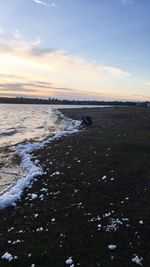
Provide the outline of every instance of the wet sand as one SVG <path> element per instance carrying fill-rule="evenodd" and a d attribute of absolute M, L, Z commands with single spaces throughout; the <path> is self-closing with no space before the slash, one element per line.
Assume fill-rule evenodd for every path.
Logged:
<path fill-rule="evenodd" d="M 22 266 L 27 267 L 33 264 L 38 267 L 45 267 L 50 266 L 54 267 L 73 266 L 89 267 L 102 266 L 129 267 L 137 264 L 150 267 L 150 210 L 149 206 L 150 200 L 150 170 L 149 166 L 150 150 L 150 109 L 139 107 L 127 107 L 125 108 L 113 108 L 77 109 L 63 110 L 65 115 L 74 119 L 80 119 L 85 115 L 90 115 L 93 120 L 93 126 L 81 128 L 79 132 L 71 136 L 66 137 L 52 143 L 43 149 L 35 152 L 34 159 L 38 159 L 46 173 L 35 181 L 30 188 L 26 189 L 16 207 L 12 207 L 1 211 L 0 228 L 0 257 L 6 252 L 18 257 L 9 262 L 0 258 L 0 266 Z"/>

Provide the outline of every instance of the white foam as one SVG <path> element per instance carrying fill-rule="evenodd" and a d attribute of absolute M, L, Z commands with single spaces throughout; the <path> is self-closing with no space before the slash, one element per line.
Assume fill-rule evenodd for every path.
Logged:
<path fill-rule="evenodd" d="M 21 158 L 21 167 L 26 174 L 25 176 L 18 180 L 15 186 L 14 186 L 8 191 L 1 196 L 0 197 L 0 209 L 6 208 L 6 207 L 10 206 L 14 206 L 16 205 L 16 201 L 20 199 L 22 193 L 25 188 L 28 187 L 31 182 L 35 177 L 40 176 L 44 173 L 41 167 L 42 166 L 37 165 L 37 161 L 35 166 L 33 162 L 31 153 L 34 151 L 44 147 L 46 145 L 55 140 L 57 140 L 68 135 L 72 134 L 77 132 L 79 127 L 82 121 L 72 120 L 66 117 L 59 111 L 56 112 L 62 117 L 62 130 L 58 131 L 55 135 L 49 138 L 45 141 L 38 143 L 31 143 L 24 145 L 19 145 L 15 148 L 18 154 Z"/>
<path fill-rule="evenodd" d="M 142 266 L 143 264 L 142 265 L 143 258 L 141 257 L 139 258 L 136 254 L 134 258 L 132 258 L 132 262 L 137 264 L 138 265 Z"/>
<path fill-rule="evenodd" d="M 109 247 L 108 248 L 111 250 L 113 250 L 117 248 L 117 246 L 112 244 L 107 246 Z"/>
<path fill-rule="evenodd" d="M 4 253 L 4 254 L 1 258 L 9 261 L 9 262 L 13 260 L 14 257 L 9 253 L 8 252 Z"/>
<path fill-rule="evenodd" d="M 73 264 L 73 262 L 72 257 L 70 257 L 65 261 L 67 265 L 69 265 Z"/>

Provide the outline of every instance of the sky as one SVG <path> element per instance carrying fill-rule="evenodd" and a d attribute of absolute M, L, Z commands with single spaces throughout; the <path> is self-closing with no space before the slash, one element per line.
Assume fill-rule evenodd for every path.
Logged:
<path fill-rule="evenodd" d="M 18 97 L 30 97 L 84 100 L 99 100 L 146 101 L 150 101 L 150 54 L 149 50 L 150 38 L 150 0 L 0 0 L 0 96 Z"/>

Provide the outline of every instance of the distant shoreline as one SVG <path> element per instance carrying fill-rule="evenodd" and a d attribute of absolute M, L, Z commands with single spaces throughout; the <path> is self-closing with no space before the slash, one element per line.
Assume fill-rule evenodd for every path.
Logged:
<path fill-rule="evenodd" d="M 4 97 L 0 97 L 0 104 L 34 104 L 51 105 L 49 104 L 58 105 L 90 105 L 88 106 L 95 105 L 107 105 L 124 106 L 136 106 L 137 104 L 137 102 L 127 101 L 99 101 L 83 100 L 61 100 L 53 98 L 46 99 L 30 98 L 24 98 L 20 97 L 12 98 Z"/>

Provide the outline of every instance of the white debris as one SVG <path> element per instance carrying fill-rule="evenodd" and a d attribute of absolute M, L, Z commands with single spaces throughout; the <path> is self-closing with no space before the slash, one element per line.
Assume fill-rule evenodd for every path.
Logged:
<path fill-rule="evenodd" d="M 144 264 L 142 264 L 143 258 L 141 257 L 139 258 L 136 254 L 134 258 L 132 258 L 132 262 L 137 264 L 141 266 Z"/>
<path fill-rule="evenodd" d="M 25 241 L 21 240 L 18 239 L 14 241 L 13 240 L 12 245 L 16 245 L 16 244 L 24 242 Z"/>
<path fill-rule="evenodd" d="M 24 231 L 23 230 L 19 230 L 18 233 L 23 233 Z"/>
<path fill-rule="evenodd" d="M 140 224 L 142 225 L 144 223 L 143 220 L 140 220 L 139 223 Z"/>
<path fill-rule="evenodd" d="M 38 198 L 38 195 L 34 193 L 32 193 L 31 196 L 30 200 L 34 200 L 34 199 Z"/>
<path fill-rule="evenodd" d="M 106 226 L 106 227 L 105 231 L 108 232 L 114 232 L 119 228 L 120 227 L 118 226 L 123 224 L 118 218 L 116 219 L 111 218 L 110 220 L 110 224 Z"/>
<path fill-rule="evenodd" d="M 12 261 L 14 257 L 9 253 L 7 252 L 0 258 L 8 260 L 9 262 Z"/>
<path fill-rule="evenodd" d="M 43 231 L 43 227 L 39 227 L 41 228 L 37 228 L 36 231 L 37 232 L 42 232 Z"/>
<path fill-rule="evenodd" d="M 8 232 L 11 232 L 14 228 L 15 227 L 10 227 L 12 228 L 8 229 Z"/>
<path fill-rule="evenodd" d="M 72 257 L 70 257 L 66 260 L 66 264 L 69 265 L 73 264 L 73 262 Z"/>
<path fill-rule="evenodd" d="M 55 222 L 55 218 L 53 218 L 52 217 L 51 222 Z"/>
<path fill-rule="evenodd" d="M 47 192 L 49 190 L 47 188 L 43 188 L 39 191 L 43 192 Z"/>
<path fill-rule="evenodd" d="M 98 232 L 102 227 L 102 225 L 100 224 L 98 224 Z"/>
<path fill-rule="evenodd" d="M 35 165 L 39 164 L 39 160 L 37 158 L 34 163 L 35 163 Z"/>
<path fill-rule="evenodd" d="M 79 189 L 74 189 L 74 193 L 76 193 L 80 191 Z"/>
<path fill-rule="evenodd" d="M 109 213 L 105 213 L 103 216 L 103 218 L 108 217 L 111 215 L 111 212 L 107 212 Z"/>
<path fill-rule="evenodd" d="M 107 179 L 107 176 L 103 176 L 101 179 L 102 181 L 103 179 L 103 181 Z"/>
<path fill-rule="evenodd" d="M 98 215 L 97 217 L 94 217 L 87 221 L 90 222 L 94 222 L 102 220 L 100 219 L 102 218 Z M 88 215 L 91 215 L 91 213 L 88 213 Z"/>
<path fill-rule="evenodd" d="M 113 250 L 117 248 L 117 246 L 112 244 L 107 246 L 109 247 L 108 248 L 111 250 Z"/>
<path fill-rule="evenodd" d="M 127 222 L 130 220 L 127 218 L 122 218 L 122 221 Z"/>
<path fill-rule="evenodd" d="M 34 216 L 36 219 L 39 215 L 40 214 L 34 214 Z"/>
<path fill-rule="evenodd" d="M 50 175 L 51 177 L 56 175 L 60 175 L 60 173 L 61 172 L 58 171 L 54 172 Z"/>

